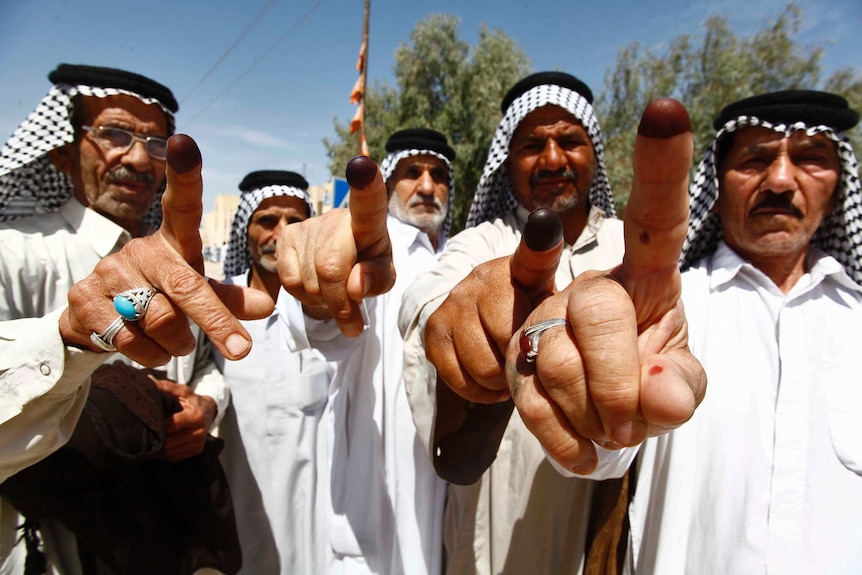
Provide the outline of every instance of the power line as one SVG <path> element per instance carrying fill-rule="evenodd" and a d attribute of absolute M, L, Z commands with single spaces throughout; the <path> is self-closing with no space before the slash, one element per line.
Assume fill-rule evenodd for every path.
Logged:
<path fill-rule="evenodd" d="M 254 59 L 250 65 L 231 83 L 189 120 L 187 125 L 191 124 L 225 95 L 249 73 L 257 64 L 268 56 L 276 47 L 302 24 L 323 4 L 324 0 L 319 0 L 290 28 L 281 36 L 265 51 Z"/>
<path fill-rule="evenodd" d="M 195 91 L 199 87 L 204 83 L 215 70 L 252 29 L 256 27 L 260 22 L 279 0 L 268 0 L 252 20 L 233 42 L 216 61 L 197 83 L 192 87 L 186 95 L 182 97 L 180 104 L 183 104 Z"/>

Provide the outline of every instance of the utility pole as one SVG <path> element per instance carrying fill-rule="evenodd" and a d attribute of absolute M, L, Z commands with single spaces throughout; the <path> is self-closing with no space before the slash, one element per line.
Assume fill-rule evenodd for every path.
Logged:
<path fill-rule="evenodd" d="M 364 5 L 364 15 L 362 39 L 362 45 L 364 48 L 364 56 L 362 59 L 362 68 L 360 72 L 361 78 L 361 83 L 363 87 L 362 106 L 360 122 L 360 154 L 370 156 L 365 134 L 365 93 L 367 89 L 368 52 L 369 34 L 370 6 L 370 0 L 365 0 Z"/>

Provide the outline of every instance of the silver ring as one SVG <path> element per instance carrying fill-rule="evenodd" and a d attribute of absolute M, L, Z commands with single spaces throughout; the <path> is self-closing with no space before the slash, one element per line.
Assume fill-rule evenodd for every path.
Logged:
<path fill-rule="evenodd" d="M 126 320 L 121 316 L 119 316 L 101 333 L 92 332 L 90 338 L 92 343 L 106 352 L 112 352 L 116 351 L 116 347 L 113 344 L 113 339 L 124 325 Z"/>
<path fill-rule="evenodd" d="M 519 339 L 519 344 L 521 352 L 528 363 L 535 363 L 538 352 L 539 339 L 543 331 L 553 327 L 568 325 L 568 320 L 565 318 L 555 318 L 542 321 L 522 330 Z"/>
<path fill-rule="evenodd" d="M 156 293 L 154 289 L 149 287 L 139 287 L 122 292 L 113 298 L 114 308 L 121 317 L 128 321 L 137 321 L 144 315 L 151 300 Z"/>

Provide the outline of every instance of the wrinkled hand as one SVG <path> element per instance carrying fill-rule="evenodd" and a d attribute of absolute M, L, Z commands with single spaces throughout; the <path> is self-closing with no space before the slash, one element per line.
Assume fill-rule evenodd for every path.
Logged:
<path fill-rule="evenodd" d="M 359 335 L 364 327 L 358 303 L 364 298 L 386 293 L 394 284 L 395 276 L 391 245 L 386 225 L 388 202 L 384 181 L 376 164 L 367 157 L 357 156 L 348 163 L 346 177 L 351 189 L 349 209 L 334 209 L 322 215 L 283 228 L 277 242 L 278 274 L 284 289 L 302 303 L 308 314 L 318 318 L 332 316 L 343 333 L 349 336 Z"/>
<path fill-rule="evenodd" d="M 495 259 L 475 267 L 449 294 L 446 299 L 429 318 L 425 328 L 426 356 L 435 366 L 438 374 L 457 395 L 469 401 L 484 404 L 503 402 L 511 397 L 503 368 L 507 349 L 512 336 L 536 305 L 554 292 L 554 275 L 560 259 L 563 243 L 563 229 L 559 218 L 552 210 L 540 209 L 529 215 L 521 243 L 514 255 Z"/>
<path fill-rule="evenodd" d="M 511 392 L 523 421 L 557 463 L 579 474 L 593 471 L 598 461 L 594 442 L 611 449 L 638 444 L 648 437 L 662 434 L 690 419 L 705 394 L 706 378 L 702 367 L 689 352 L 687 326 L 682 305 L 678 262 L 688 223 L 688 176 L 692 155 L 692 135 L 688 116 L 681 103 L 666 98 L 651 103 L 641 119 L 634 154 L 634 183 L 625 213 L 625 254 L 622 264 L 607 273 L 591 272 L 580 276 L 562 292 L 547 298 L 530 315 L 522 328 L 546 319 L 564 317 L 570 322 L 566 328 L 551 328 L 542 334 L 535 363 L 529 365 L 521 354 L 518 331 L 508 345 L 506 372 Z"/>
<path fill-rule="evenodd" d="M 69 305 L 60 318 L 60 333 L 65 343 L 97 351 L 90 340 L 90 333 L 103 331 L 117 316 L 112 300 L 115 295 L 131 288 L 151 286 L 157 290 L 144 316 L 136 322 L 127 322 L 113 340 L 118 351 L 145 366 L 152 367 L 164 365 L 173 356 L 187 355 L 194 349 L 196 341 L 189 327 L 189 320 L 195 322 L 209 337 L 213 344 L 226 358 L 234 360 L 244 357 L 251 349 L 250 336 L 237 319 L 266 318 L 273 310 L 273 301 L 262 291 L 205 280 L 203 273 L 202 245 L 199 231 L 202 209 L 201 155 L 195 141 L 184 135 L 174 135 L 168 140 L 167 187 L 162 200 L 164 219 L 160 229 L 150 236 L 133 239 L 118 252 L 101 260 L 91 275 L 74 285 L 69 293 Z"/>
<path fill-rule="evenodd" d="M 161 392 L 177 399 L 181 408 L 179 412 L 173 414 L 167 422 L 165 427 L 166 435 L 163 451 L 166 461 L 177 461 L 198 455 L 203 450 L 210 426 L 214 420 L 217 412 L 217 405 L 212 398 L 195 394 L 188 386 L 175 383 L 169 380 L 156 378 L 150 375 L 150 378 Z"/>

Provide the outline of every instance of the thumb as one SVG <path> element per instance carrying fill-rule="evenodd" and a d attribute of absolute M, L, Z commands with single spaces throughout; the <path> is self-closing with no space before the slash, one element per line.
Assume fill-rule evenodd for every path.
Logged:
<path fill-rule="evenodd" d="M 555 276 L 561 257 L 563 245 L 563 226 L 558 214 L 551 209 L 539 208 L 529 215 L 520 243 L 511 258 L 511 273 L 513 281 L 528 295 L 535 305 L 555 291 Z"/>
<path fill-rule="evenodd" d="M 161 379 L 157 378 L 151 374 L 148 374 L 148 376 L 158 390 L 167 395 L 177 398 L 183 397 L 188 394 L 189 390 L 187 386 L 176 383 L 166 379 Z"/>

